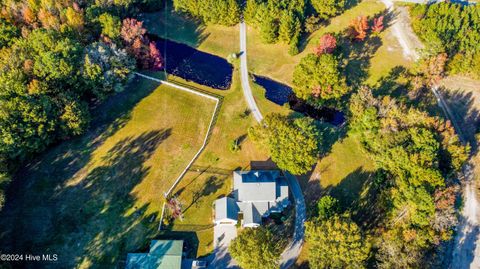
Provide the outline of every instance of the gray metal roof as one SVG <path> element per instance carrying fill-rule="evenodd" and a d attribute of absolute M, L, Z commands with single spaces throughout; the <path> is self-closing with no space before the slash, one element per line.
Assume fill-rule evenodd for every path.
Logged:
<path fill-rule="evenodd" d="M 237 220 L 238 215 L 238 211 L 239 209 L 235 200 L 229 197 L 222 197 L 224 198 L 217 199 L 215 202 L 215 220 L 218 221 L 225 219 L 228 219 Z"/>
<path fill-rule="evenodd" d="M 244 217 L 244 225 L 253 224 L 261 224 L 261 216 L 256 207 L 251 203 L 246 203 L 245 209 L 243 213 Z"/>
<path fill-rule="evenodd" d="M 288 184 L 285 178 L 283 177 L 277 179 L 276 192 L 277 190 L 277 201 L 282 201 L 286 199 L 288 199 Z"/>
<path fill-rule="evenodd" d="M 279 171 L 234 171 L 234 193 L 237 200 L 241 202 L 266 201 L 275 201 L 277 197 L 276 183 L 276 179 L 279 178 Z"/>
<path fill-rule="evenodd" d="M 266 216 L 273 212 L 281 212 L 285 206 L 289 205 L 288 194 L 288 184 L 285 178 L 281 176 L 280 171 L 260 170 L 256 171 L 234 171 L 234 199 L 226 197 L 215 200 L 215 221 L 220 221 L 226 219 L 238 220 L 238 212 L 242 212 L 244 217 L 243 220 L 243 225 L 256 224 L 261 225 L 262 216 Z"/>

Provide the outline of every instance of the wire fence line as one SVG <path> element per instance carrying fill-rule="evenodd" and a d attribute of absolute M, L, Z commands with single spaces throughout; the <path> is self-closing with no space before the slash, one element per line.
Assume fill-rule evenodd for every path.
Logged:
<path fill-rule="evenodd" d="M 201 147 L 190 161 L 185 168 L 176 179 L 168 191 L 163 194 L 166 199 L 178 184 L 204 149 L 208 143 L 212 129 L 215 123 L 218 116 L 219 109 L 221 106 L 223 99 L 220 95 L 214 95 L 202 90 L 192 89 L 193 87 L 180 85 L 176 82 L 174 83 L 170 82 L 146 75 L 136 72 L 134 74 L 143 78 L 155 81 L 168 86 L 190 93 L 206 98 L 210 99 L 215 101 L 215 107 L 211 117 L 207 131 Z M 165 211 L 166 201 L 163 204 L 158 230 L 161 231 Z"/>

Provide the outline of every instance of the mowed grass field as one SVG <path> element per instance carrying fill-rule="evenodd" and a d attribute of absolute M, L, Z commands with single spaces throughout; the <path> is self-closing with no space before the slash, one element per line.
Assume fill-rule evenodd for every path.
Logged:
<path fill-rule="evenodd" d="M 214 101 L 143 79 L 135 79 L 126 91 L 110 98 L 93 112 L 94 121 L 88 133 L 57 145 L 20 170 L 13 183 L 6 206 L 0 215 L 0 248 L 4 251 L 26 251 L 34 254 L 57 253 L 60 260 L 51 266 L 65 268 L 112 267 L 119 266 L 119 261 L 124 260 L 127 252 L 146 248 L 150 239 L 157 236 L 158 221 L 164 193 L 201 146 L 215 105 Z"/>
<path fill-rule="evenodd" d="M 248 108 L 244 98 L 239 79 L 239 72 L 235 68 L 231 88 L 226 91 L 213 90 L 207 87 L 183 80 L 177 77 L 170 77 L 169 79 L 220 95 L 223 99 L 219 115 L 208 144 L 205 149 L 175 189 L 172 194 L 177 196 L 183 206 L 183 220 L 176 220 L 168 228 L 170 232 L 165 233 L 165 237 L 182 237 L 184 232 L 190 232 L 190 236 L 195 236 L 192 240 L 198 243 L 197 253 L 190 255 L 199 257 L 209 254 L 213 249 L 213 204 L 215 200 L 230 193 L 232 188 L 233 171 L 239 169 L 250 169 L 250 161 L 265 162 L 267 168 L 274 168 L 265 152 L 248 139 L 247 134 L 248 128 L 256 124 L 252 116 L 244 113 Z M 233 140 L 237 140 L 240 146 L 240 151 L 232 152 L 229 145 Z M 159 73 L 150 72 L 149 75 L 160 77 Z"/>
<path fill-rule="evenodd" d="M 307 197 L 315 199 L 319 194 L 328 193 L 338 199 L 339 199 L 343 206 L 348 207 L 359 198 L 361 192 L 364 184 L 375 170 L 374 164 L 362 150 L 357 137 L 349 136 L 339 140 L 333 145 L 329 154 L 320 159 L 312 173 L 306 193 Z"/>
<path fill-rule="evenodd" d="M 371 18 L 375 16 L 386 12 L 384 4 L 378 1 L 370 0 L 365 0 L 324 24 L 316 31 L 308 36 L 304 41 L 301 52 L 294 56 L 288 54 L 288 45 L 279 43 L 277 44 L 263 44 L 258 30 L 248 25 L 247 40 L 247 44 L 249 71 L 256 74 L 269 77 L 285 84 L 292 85 L 293 72 L 295 67 L 300 61 L 304 57 L 308 54 L 313 52 L 313 48 L 317 45 L 321 36 L 327 33 L 340 33 L 346 30 L 349 26 L 351 21 L 360 16 L 367 16 Z M 345 48 L 351 53 L 348 56 L 351 63 L 347 65 L 347 72 L 352 71 L 358 72 L 357 70 L 361 67 L 366 74 L 364 80 L 368 83 L 374 83 L 381 77 L 388 74 L 392 68 L 399 65 L 408 67 L 412 64 L 409 60 L 404 58 L 401 48 L 388 26 L 388 21 L 385 21 L 387 26 L 379 36 L 365 42 L 354 43 L 351 47 Z"/>

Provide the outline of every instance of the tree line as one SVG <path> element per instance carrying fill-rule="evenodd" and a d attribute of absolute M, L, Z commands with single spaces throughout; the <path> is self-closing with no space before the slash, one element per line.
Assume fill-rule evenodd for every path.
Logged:
<path fill-rule="evenodd" d="M 229 26 L 232 26 L 240 22 L 240 18 L 241 8 L 238 0 L 174 0 L 173 3 L 175 10 L 184 12 L 196 18 L 201 19 L 204 23 L 211 24 L 217 24 Z"/>
<path fill-rule="evenodd" d="M 446 70 L 452 74 L 461 74 L 470 76 L 479 79 L 480 75 L 480 5 L 465 5 L 454 3 L 443 2 L 429 5 L 416 5 L 410 8 L 413 29 L 416 33 L 427 46 L 425 53 L 429 56 L 445 53 L 448 61 Z"/>
<path fill-rule="evenodd" d="M 380 196 L 375 207 L 383 209 L 384 215 L 381 224 L 382 232 L 377 232 L 380 239 L 376 242 L 378 247 L 375 257 L 380 268 L 437 267 L 434 262 L 441 259 L 435 257 L 430 260 L 425 257 L 434 253 L 441 244 L 451 238 L 456 222 L 456 218 L 454 205 L 456 192 L 455 177 L 468 157 L 469 148 L 462 145 L 449 122 L 430 116 L 425 112 L 405 104 L 389 96 L 374 96 L 371 90 L 363 86 L 351 99 L 350 106 L 351 119 L 350 123 L 351 133 L 356 135 L 360 140 L 364 149 L 375 163 L 378 170 L 376 182 Z"/>
<path fill-rule="evenodd" d="M 140 10 L 151 10 L 158 7 L 159 1 L 143 0 L 130 0 L 115 2 L 56 0 L 44 0 L 22 1 L 5 0 L 0 3 L 0 209 L 5 201 L 3 191 L 10 179 L 11 172 L 15 170 L 17 164 L 44 150 L 55 141 L 67 139 L 83 133 L 89 125 L 91 117 L 89 109 L 90 104 L 101 102 L 111 94 L 122 91 L 132 76 L 132 71 L 136 68 L 162 68 L 163 62 L 159 51 L 153 43 L 149 41 L 141 22 L 133 18 Z"/>
<path fill-rule="evenodd" d="M 240 0 L 208 0 L 204 1 L 196 0 L 173 0 L 175 10 L 184 12 L 209 24 L 217 24 L 231 26 L 239 23 L 242 15 L 246 23 L 253 27 L 258 28 L 263 42 L 268 43 L 273 43 L 282 42 L 290 45 L 289 53 L 293 55 L 298 54 L 301 39 L 303 33 L 309 33 L 318 29 L 320 23 L 343 12 L 346 4 L 344 0 L 338 1 L 324 0 L 247 0 L 243 7 Z"/>

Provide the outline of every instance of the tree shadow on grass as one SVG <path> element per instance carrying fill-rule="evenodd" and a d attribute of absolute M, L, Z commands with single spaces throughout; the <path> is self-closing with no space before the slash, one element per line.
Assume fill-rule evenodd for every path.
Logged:
<path fill-rule="evenodd" d="M 210 33 L 205 33 L 206 25 L 201 22 L 201 20 L 191 17 L 189 14 L 175 11 L 171 5 L 172 3 L 168 1 L 168 5 L 160 12 L 140 14 L 140 19 L 144 20 L 144 25 L 150 34 L 154 34 L 160 37 L 167 39 L 172 40 L 197 48 L 209 37 Z"/>
<path fill-rule="evenodd" d="M 46 177 L 55 178 L 55 181 L 62 181 L 65 179 L 70 178 L 82 168 L 89 160 L 92 154 L 104 141 L 126 125 L 131 118 L 131 111 L 141 100 L 149 95 L 158 87 L 159 83 L 137 77 L 135 77 L 133 81 L 128 85 L 127 89 L 110 97 L 102 103 L 96 105 L 91 109 L 92 121 L 89 128 L 85 134 L 67 141 L 59 142 L 58 145 L 53 145 L 51 149 L 42 154 L 25 165 L 25 168 L 19 170 L 12 185 L 29 178 L 31 173 L 41 173 Z"/>
<path fill-rule="evenodd" d="M 330 195 L 339 200 L 340 208 L 341 212 L 348 211 L 352 212 L 352 219 L 361 226 L 369 225 L 368 221 L 379 217 L 375 215 L 378 210 L 371 211 L 374 207 L 377 192 L 371 187 L 375 172 L 365 171 L 361 168 L 358 168 L 350 173 L 336 185 L 323 188 L 318 180 L 308 182 L 307 191 L 305 194 L 308 208 L 308 215 L 311 217 L 318 216 L 317 203 L 318 199 L 326 195 Z M 308 260 L 298 264 L 297 264 L 295 268 L 309 268 Z M 371 202 L 373 205 L 369 206 Z M 365 219 L 360 218 L 365 217 Z"/>
<path fill-rule="evenodd" d="M 383 43 L 380 37 L 376 36 L 368 36 L 364 41 L 360 42 L 356 42 L 348 41 L 345 37 L 343 40 L 342 45 L 340 45 L 340 51 L 342 58 L 346 59 L 345 68 L 345 72 L 347 84 L 351 86 L 358 87 L 362 85 L 364 81 L 368 78 L 368 71 L 371 65 L 371 60 L 377 50 L 381 47 Z"/>
<path fill-rule="evenodd" d="M 171 135 L 171 129 L 166 129 L 143 133 L 136 137 L 128 137 L 118 142 L 106 155 L 102 161 L 103 165 L 94 168 L 78 183 L 65 182 L 62 187 L 55 189 L 37 204 L 50 204 L 51 214 L 50 225 L 45 232 L 48 237 L 34 237 L 29 240 L 24 241 L 24 245 L 18 245 L 19 249 L 23 249 L 29 245 L 33 246 L 32 251 L 37 252 L 47 249 L 51 249 L 64 256 L 63 261 L 70 260 L 78 264 L 85 262 L 90 262 L 96 265 L 113 265 L 125 257 L 126 252 L 135 250 L 139 245 L 143 245 L 147 235 L 153 235 L 152 231 L 156 231 L 156 223 L 152 221 L 156 218 L 156 213 L 146 213 L 149 204 L 144 204 L 140 208 L 134 207 L 136 199 L 132 194 L 134 187 L 138 185 L 149 172 L 150 167 L 144 167 L 144 162 L 150 158 L 160 144 Z M 30 227 L 36 223 L 34 217 L 31 223 L 26 223 L 27 219 L 22 220 L 23 228 L 17 236 L 22 237 L 24 233 L 29 234 Z M 72 246 L 69 242 L 76 242 Z"/>
<path fill-rule="evenodd" d="M 344 127 L 337 128 L 332 125 L 323 123 L 319 123 L 317 126 L 320 134 L 319 138 L 320 152 L 321 157 L 327 156 L 331 151 L 334 144 L 338 142 L 340 143 L 347 135 L 347 129 Z"/>
<path fill-rule="evenodd" d="M 375 202 L 377 198 L 377 192 L 373 186 L 373 180 L 375 176 L 375 172 L 365 171 L 361 166 L 350 173 L 336 185 L 330 185 L 326 187 L 322 187 L 320 179 L 314 180 L 310 180 L 307 185 L 305 193 L 306 200 L 310 202 L 309 209 L 309 215 L 316 215 L 316 203 L 322 196 L 329 195 L 339 200 L 339 203 L 342 211 L 350 211 L 354 220 L 358 223 L 367 224 L 375 219 Z"/>
<path fill-rule="evenodd" d="M 368 77 L 372 59 L 376 52 L 383 44 L 383 42 L 379 35 L 369 33 L 363 41 L 352 41 L 348 36 L 349 27 L 343 32 L 339 42 L 340 54 L 345 61 L 345 71 L 347 84 L 351 86 L 358 87 L 362 85 Z M 384 11 L 372 16 L 375 17 L 384 16 L 383 24 L 387 27 L 391 22 L 394 16 L 391 12 Z"/>
<path fill-rule="evenodd" d="M 406 68 L 402 66 L 394 66 L 386 76 L 382 76 L 379 80 L 376 85 L 374 94 L 377 96 L 382 95 L 388 95 L 393 96 L 398 99 L 401 98 L 407 98 L 408 91 L 405 84 L 397 81 L 402 77 L 408 72 Z"/>
<path fill-rule="evenodd" d="M 203 197 L 205 197 L 215 193 L 224 185 L 225 181 L 228 176 L 219 177 L 215 176 L 210 176 L 206 181 L 200 188 L 193 190 L 192 197 L 192 199 L 190 203 L 183 211 L 183 213 L 186 213 L 192 206 L 197 207 L 195 205 L 199 199 L 200 200 Z"/>
<path fill-rule="evenodd" d="M 155 213 L 145 213 L 149 205 L 145 204 L 133 209 L 135 200 L 131 193 L 134 187 L 140 183 L 150 169 L 142 164 L 148 160 L 155 150 L 170 135 L 171 129 L 157 130 L 126 138 L 118 142 L 104 157 L 100 166 L 92 168 L 86 166 L 96 148 L 128 121 L 132 108 L 156 87 L 139 87 L 113 97 L 108 101 L 94 109 L 93 114 L 97 116 L 93 124 L 94 129 L 83 136 L 64 143 L 47 152 L 18 173 L 9 191 L 9 199 L 5 208 L 0 214 L 0 248 L 3 250 L 41 254 L 48 250 L 59 255 L 59 261 L 51 266 L 68 267 L 84 262 L 99 265 L 111 266 L 124 258 L 127 251 L 133 251 L 145 242 L 146 237 L 156 231 Z M 34 264 L 38 268 L 44 265 Z M 122 120 L 115 120 L 117 115 Z"/>

